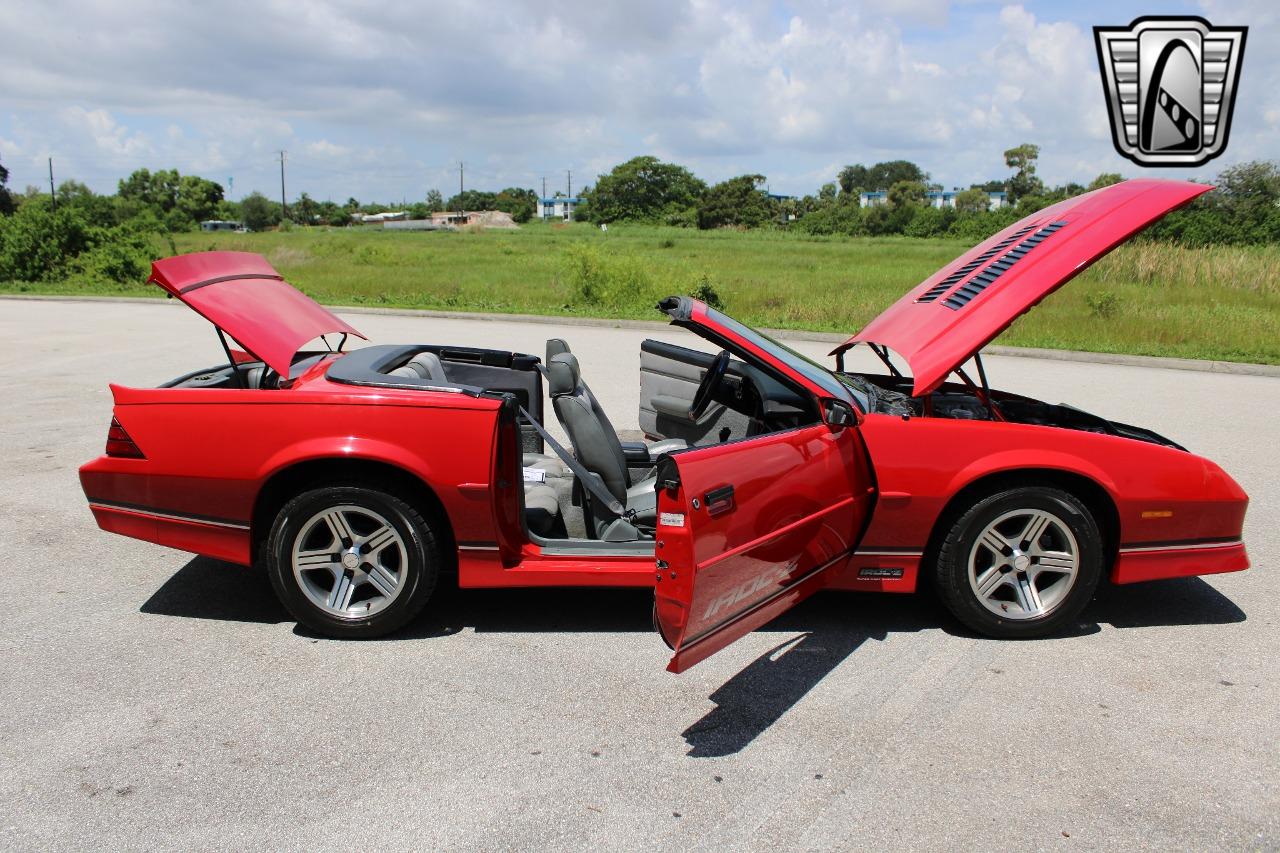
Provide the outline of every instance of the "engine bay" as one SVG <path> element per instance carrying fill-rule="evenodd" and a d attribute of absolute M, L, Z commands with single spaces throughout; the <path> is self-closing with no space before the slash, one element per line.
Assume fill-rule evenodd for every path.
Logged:
<path fill-rule="evenodd" d="M 906 377 L 858 373 L 845 373 L 841 374 L 866 390 L 872 412 L 905 417 L 927 417 L 963 420 L 1002 420 L 1007 422 L 1054 427 L 1124 437 L 1185 450 L 1181 445 L 1150 430 L 1109 420 L 1066 404 L 1053 404 L 999 390 L 981 391 L 961 383 L 948 382 L 926 396 L 911 396 L 912 380 Z"/>

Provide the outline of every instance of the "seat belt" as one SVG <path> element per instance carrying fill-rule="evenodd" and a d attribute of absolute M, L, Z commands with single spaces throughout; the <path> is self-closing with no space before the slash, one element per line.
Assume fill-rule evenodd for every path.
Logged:
<path fill-rule="evenodd" d="M 633 510 L 628 510 L 608 490 L 599 476 L 587 469 L 570 453 L 535 419 L 523 407 L 519 407 L 519 412 L 579 480 L 587 490 L 611 512 L 620 517 L 629 519 L 635 514 Z"/>

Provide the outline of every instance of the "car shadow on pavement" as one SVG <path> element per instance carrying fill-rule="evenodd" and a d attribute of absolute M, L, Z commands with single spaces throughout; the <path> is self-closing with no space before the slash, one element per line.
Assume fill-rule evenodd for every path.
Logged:
<path fill-rule="evenodd" d="M 741 751 L 774 723 L 868 640 L 882 641 L 892 633 L 903 633 L 938 627 L 947 617 L 930 596 L 877 596 L 853 593 L 816 596 L 759 629 L 765 632 L 781 632 L 793 635 L 763 654 L 710 694 L 709 699 L 717 706 L 682 732 L 692 758 L 723 757 Z"/>
<path fill-rule="evenodd" d="M 260 570 L 205 557 L 194 557 L 164 583 L 139 609 L 143 613 L 202 619 L 272 624 L 291 621 L 291 617 L 276 597 L 266 573 Z"/>
<path fill-rule="evenodd" d="M 838 593 L 815 597 L 759 630 L 797 634 L 756 659 L 708 696 L 717 706 L 682 732 L 691 757 L 721 757 L 739 752 L 765 731 L 867 640 L 883 640 L 892 634 L 938 628 L 953 636 L 978 637 L 948 616 L 930 595 L 894 596 Z M 1061 640 L 1098 633 L 1104 623 L 1119 629 L 1163 626 L 1228 624 L 1244 621 L 1247 615 L 1232 601 L 1198 576 L 1146 584 L 1119 586 L 1104 585 L 1073 627 L 1047 640 Z"/>
<path fill-rule="evenodd" d="M 868 640 L 884 640 L 891 634 L 937 629 L 956 636 L 976 637 L 953 620 L 930 595 L 878 595 L 866 593 L 827 593 L 810 599 L 758 630 L 787 637 L 709 694 L 716 707 L 682 731 L 692 757 L 726 756 L 743 750 Z M 469 628 L 478 633 L 596 632 L 652 632 L 652 592 L 646 589 L 570 588 L 464 590 L 444 584 L 422 616 L 386 641 L 419 641 L 455 634 Z M 1244 621 L 1247 615 L 1231 600 L 1199 577 L 1117 587 L 1105 585 L 1072 628 L 1047 642 L 1099 633 L 1102 623 L 1121 629 L 1163 626 L 1228 624 Z M 265 572 L 196 556 L 170 578 L 139 608 L 145 613 L 191 618 L 260 623 L 279 623 L 293 621 L 276 599 Z M 294 633 L 314 638 L 309 630 L 298 627 Z"/>

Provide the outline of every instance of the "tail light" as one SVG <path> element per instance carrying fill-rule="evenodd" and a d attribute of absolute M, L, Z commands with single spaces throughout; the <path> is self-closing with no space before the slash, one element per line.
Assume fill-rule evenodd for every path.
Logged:
<path fill-rule="evenodd" d="M 127 433 L 117 419 L 113 417 L 109 428 L 105 451 L 107 456 L 125 458 L 134 458 L 141 459 L 146 457 Z"/>

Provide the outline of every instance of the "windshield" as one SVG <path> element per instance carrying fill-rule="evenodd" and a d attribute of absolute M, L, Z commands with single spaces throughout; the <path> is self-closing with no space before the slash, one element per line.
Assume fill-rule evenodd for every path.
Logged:
<path fill-rule="evenodd" d="M 870 411 L 867 386 L 853 377 L 835 373 L 773 338 L 747 326 L 715 309 L 707 307 L 706 312 L 709 319 L 745 339 L 804 376 L 832 396 L 838 398 L 847 398 L 851 396 L 863 412 Z"/>

